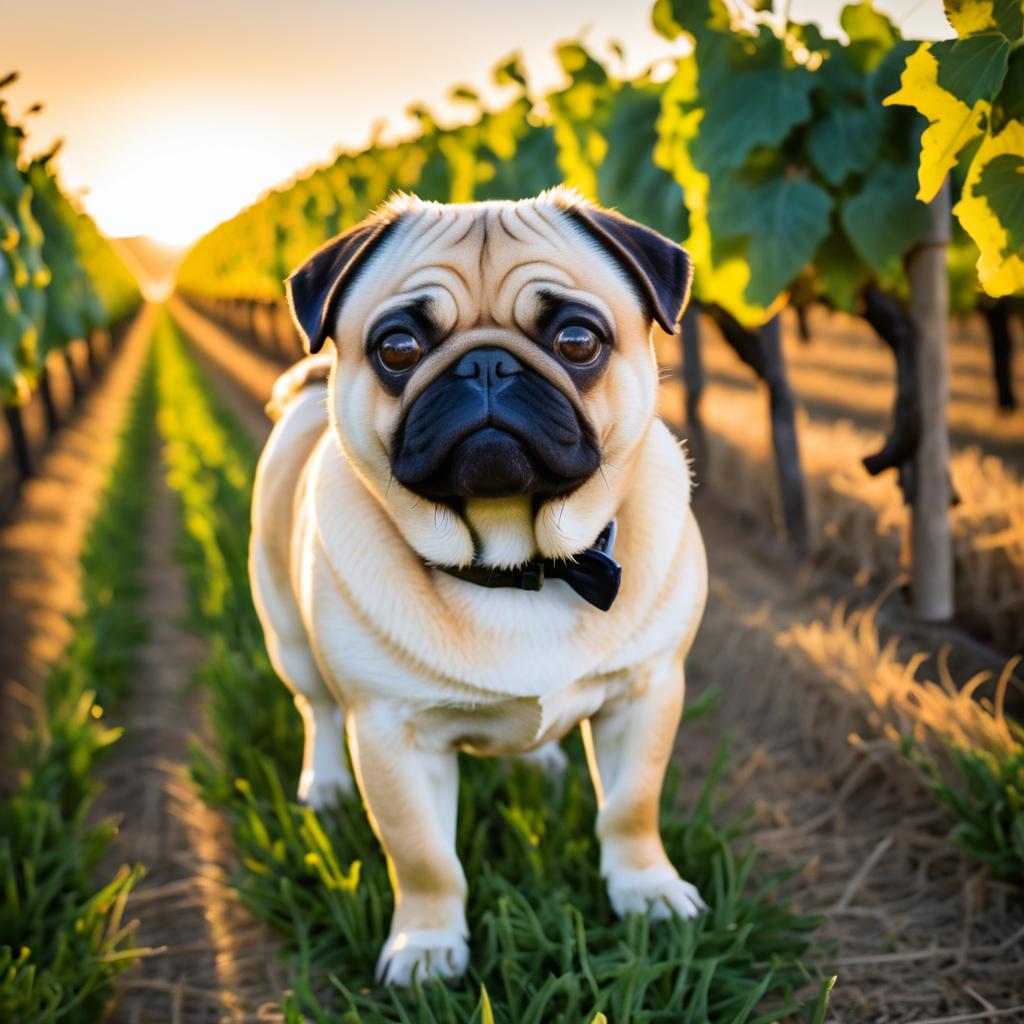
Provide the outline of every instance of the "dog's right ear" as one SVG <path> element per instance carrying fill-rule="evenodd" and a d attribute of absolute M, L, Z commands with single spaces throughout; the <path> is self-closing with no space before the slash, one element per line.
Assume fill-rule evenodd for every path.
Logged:
<path fill-rule="evenodd" d="M 400 214 L 390 216 L 386 213 L 373 215 L 325 244 L 286 280 L 286 293 L 293 318 L 303 338 L 307 352 L 317 354 L 331 333 L 333 321 L 345 291 L 352 283 L 358 271 L 400 219 Z"/>

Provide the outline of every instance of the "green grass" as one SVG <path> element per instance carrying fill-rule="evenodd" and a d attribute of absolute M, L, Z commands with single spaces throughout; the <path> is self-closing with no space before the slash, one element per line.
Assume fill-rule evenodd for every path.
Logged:
<path fill-rule="evenodd" d="M 82 610 L 73 620 L 69 646 L 46 684 L 41 718 L 19 755 L 20 777 L 16 791 L 0 801 L 0 1018 L 6 1024 L 92 1024 L 102 1018 L 114 978 L 137 954 L 121 919 L 126 897 L 142 873 L 140 868 L 123 867 L 105 884 L 97 886 L 93 877 L 115 831 L 109 822 L 93 824 L 86 821 L 97 789 L 96 766 L 121 733 L 102 724 L 103 708 L 115 703 L 126 687 L 146 628 L 139 612 L 142 530 L 149 493 L 144 485 L 155 429 L 155 378 L 150 358 L 134 393 L 97 513 L 89 527 L 82 554 Z"/>
<path fill-rule="evenodd" d="M 950 834 L 951 840 L 975 860 L 989 867 L 993 876 L 1017 886 L 1021 885 L 1024 874 L 1024 731 L 1016 723 L 1008 722 L 1016 747 L 1001 753 L 952 745 L 946 753 L 942 765 L 911 737 L 903 741 L 903 750 L 924 773 L 933 791 L 946 806 L 956 823 Z"/>
<path fill-rule="evenodd" d="M 594 827 L 595 804 L 577 741 L 571 744 L 571 768 L 555 781 L 522 767 L 463 757 L 458 842 L 470 887 L 471 969 L 463 983 L 398 990 L 382 988 L 373 981 L 373 964 L 387 933 L 392 901 L 385 860 L 357 800 L 350 800 L 335 814 L 319 815 L 292 802 L 302 742 L 301 725 L 287 691 L 270 670 L 248 589 L 246 553 L 250 488 L 257 453 L 251 441 L 218 403 L 166 317 L 158 326 L 159 423 L 165 442 L 169 481 L 181 500 L 184 528 L 180 554 L 189 577 L 196 624 L 212 645 L 200 678 L 211 694 L 215 749 L 197 750 L 193 774 L 205 799 L 229 814 L 241 860 L 234 880 L 246 904 L 285 935 L 292 960 L 292 990 L 283 999 L 288 1022 L 585 1022 L 605 1015 L 613 1022 L 768 1022 L 792 1016 L 822 1021 L 831 982 L 815 975 L 802 960 L 818 920 L 798 916 L 776 892 L 788 875 L 754 882 L 755 851 L 743 841 L 741 822 L 720 823 L 714 807 L 714 785 L 726 762 L 724 748 L 694 809 L 687 818 L 672 810 L 678 779 L 668 780 L 662 825 L 668 852 L 714 908 L 698 921 L 651 924 L 644 918 L 614 919 L 600 878 Z"/>

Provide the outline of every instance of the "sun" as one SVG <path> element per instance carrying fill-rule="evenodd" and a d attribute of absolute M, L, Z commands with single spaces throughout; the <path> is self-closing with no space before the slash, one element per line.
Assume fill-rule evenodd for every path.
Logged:
<path fill-rule="evenodd" d="M 294 158 L 284 146 L 262 133 L 259 122 L 208 107 L 191 111 L 167 111 L 153 116 L 144 132 L 137 133 L 104 156 L 104 162 L 83 202 L 106 234 L 117 237 L 144 235 L 167 244 L 184 245 L 192 242 L 292 173 Z"/>

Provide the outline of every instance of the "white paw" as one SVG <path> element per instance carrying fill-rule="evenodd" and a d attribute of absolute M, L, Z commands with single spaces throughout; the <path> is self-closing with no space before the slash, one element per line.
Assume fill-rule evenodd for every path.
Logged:
<path fill-rule="evenodd" d="M 668 919 L 673 912 L 684 918 L 693 918 L 707 908 L 696 887 L 680 878 L 677 871 L 669 864 L 643 869 L 613 869 L 607 873 L 606 878 L 609 896 L 614 910 L 620 917 L 632 913 L 649 914 L 653 920 Z"/>
<path fill-rule="evenodd" d="M 517 755 L 515 759 L 523 763 L 538 768 L 545 774 L 551 776 L 559 776 L 564 773 L 568 765 L 568 758 L 558 742 L 552 741 L 525 753 Z"/>
<path fill-rule="evenodd" d="M 404 987 L 410 986 L 414 976 L 426 983 L 431 977 L 458 978 L 466 971 L 469 959 L 469 948 L 464 929 L 407 929 L 392 935 L 384 946 L 377 964 L 376 975 L 379 982 Z"/>
<path fill-rule="evenodd" d="M 336 807 L 342 799 L 351 795 L 354 790 L 352 775 L 346 770 L 329 773 L 322 771 L 303 771 L 300 778 L 297 796 L 300 803 L 304 803 L 318 811 Z"/>

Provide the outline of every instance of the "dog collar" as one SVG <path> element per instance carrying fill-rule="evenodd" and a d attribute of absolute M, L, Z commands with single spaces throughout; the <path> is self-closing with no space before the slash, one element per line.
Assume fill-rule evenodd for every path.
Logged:
<path fill-rule="evenodd" d="M 602 531 L 593 545 L 574 556 L 574 560 L 536 559 L 516 568 L 502 569 L 475 564 L 463 568 L 438 565 L 434 567 L 456 578 L 489 588 L 513 588 L 528 591 L 540 591 L 546 579 L 560 579 L 566 582 L 576 594 L 602 611 L 608 611 L 616 598 L 621 580 L 621 565 L 612 557 L 617 531 L 616 521 L 612 519 Z"/>

